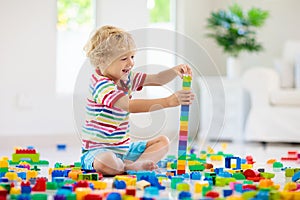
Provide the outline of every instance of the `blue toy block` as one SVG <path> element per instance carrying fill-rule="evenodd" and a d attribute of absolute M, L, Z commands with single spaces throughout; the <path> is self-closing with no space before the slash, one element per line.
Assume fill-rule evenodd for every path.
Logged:
<path fill-rule="evenodd" d="M 0 183 L 8 183 L 9 182 L 8 178 L 4 177 L 1 177 L 0 179 Z"/>
<path fill-rule="evenodd" d="M 224 189 L 223 191 L 223 195 L 224 197 L 231 196 L 233 194 L 233 190 L 229 189 Z"/>
<path fill-rule="evenodd" d="M 159 191 L 157 187 L 149 186 L 151 187 L 146 187 L 144 191 L 144 196 L 147 197 L 155 197 L 159 195 Z"/>
<path fill-rule="evenodd" d="M 191 180 L 201 180 L 201 173 L 197 171 L 193 172 L 191 172 L 190 177 Z"/>
<path fill-rule="evenodd" d="M 24 194 L 30 194 L 31 192 L 31 187 L 29 186 L 21 186 L 21 193 Z"/>
<path fill-rule="evenodd" d="M 293 182 L 297 182 L 300 178 L 300 171 L 296 172 L 292 177 L 292 180 Z"/>
<path fill-rule="evenodd" d="M 22 194 L 17 196 L 17 200 L 31 200 L 31 196 L 28 194 Z"/>
<path fill-rule="evenodd" d="M 57 144 L 56 148 L 57 146 L 57 150 L 62 151 L 66 150 L 66 144 Z"/>
<path fill-rule="evenodd" d="M 60 188 L 63 190 L 67 190 L 71 192 L 73 191 L 73 185 L 65 185 Z"/>
<path fill-rule="evenodd" d="M 227 178 L 232 177 L 232 174 L 228 172 L 221 172 L 218 174 L 219 177 L 223 177 Z"/>
<path fill-rule="evenodd" d="M 56 177 L 53 179 L 52 177 L 52 182 L 61 183 L 65 181 L 65 178 L 63 177 Z"/>
<path fill-rule="evenodd" d="M 262 200 L 269 200 L 269 192 L 265 190 L 261 190 L 257 193 L 256 197 L 257 199 Z"/>
<path fill-rule="evenodd" d="M 236 160 L 236 168 L 233 169 L 241 169 L 241 158 L 237 157 L 225 157 L 225 168 L 231 168 L 231 160 L 234 159 Z"/>
<path fill-rule="evenodd" d="M 183 191 L 179 193 L 178 198 L 180 200 L 187 199 L 191 199 L 192 196 L 190 192 Z"/>
<path fill-rule="evenodd" d="M 113 183 L 113 187 L 117 189 L 126 189 L 126 185 L 125 181 L 122 180 L 118 181 L 120 180 L 115 180 Z"/>
<path fill-rule="evenodd" d="M 122 200 L 122 197 L 120 193 L 115 192 L 111 192 L 111 194 L 110 192 L 106 198 L 106 200 Z"/>
<path fill-rule="evenodd" d="M 182 174 L 182 177 L 185 179 L 189 179 L 190 178 L 190 174 L 188 173 L 184 173 L 186 174 Z"/>
<path fill-rule="evenodd" d="M 53 178 L 58 177 L 64 177 L 64 170 L 53 170 L 51 174 L 52 178 L 53 181 Z"/>
<path fill-rule="evenodd" d="M 155 172 L 153 171 L 137 171 L 136 173 L 137 181 L 140 181 L 141 179 L 141 177 L 148 177 L 146 176 L 153 177 L 154 176 L 155 178 Z"/>
<path fill-rule="evenodd" d="M 242 193 L 243 190 L 242 186 L 244 186 L 240 183 L 236 183 L 234 186 L 235 191 Z"/>
<path fill-rule="evenodd" d="M 26 172 L 17 172 L 17 176 L 24 180 L 26 179 Z"/>

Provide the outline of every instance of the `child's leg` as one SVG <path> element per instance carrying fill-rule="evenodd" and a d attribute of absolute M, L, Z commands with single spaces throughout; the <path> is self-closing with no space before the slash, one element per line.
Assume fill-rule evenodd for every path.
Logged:
<path fill-rule="evenodd" d="M 120 174 L 124 173 L 124 164 L 122 160 L 116 156 L 113 152 L 107 151 L 105 152 L 103 152 L 95 156 L 95 157 L 93 165 L 94 169 L 98 172 L 100 172 L 104 175 L 113 175 Z"/>
<path fill-rule="evenodd" d="M 146 160 L 150 160 L 156 163 L 162 159 L 168 151 L 169 149 L 169 139 L 165 136 L 160 136 L 158 137 L 148 141 L 147 144 L 146 149 L 136 161 L 136 162 Z"/>
<path fill-rule="evenodd" d="M 145 150 L 137 160 L 133 162 L 131 161 L 126 160 L 124 161 L 125 165 L 125 170 L 152 170 L 157 169 L 157 167 L 156 163 L 168 152 L 169 146 L 169 139 L 165 136 L 160 136 L 156 138 L 148 141 Z"/>

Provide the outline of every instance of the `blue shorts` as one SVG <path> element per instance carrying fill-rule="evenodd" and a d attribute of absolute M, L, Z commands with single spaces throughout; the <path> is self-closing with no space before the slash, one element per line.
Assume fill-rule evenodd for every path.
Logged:
<path fill-rule="evenodd" d="M 141 141 L 137 142 L 134 142 L 130 144 L 129 149 L 125 155 L 121 154 L 115 153 L 116 156 L 122 160 L 127 160 L 136 161 L 146 149 L 147 142 L 145 141 Z M 94 170 L 93 165 L 96 154 L 97 155 L 104 152 L 111 151 L 110 149 L 104 148 L 100 148 L 96 149 L 93 149 L 83 153 L 83 154 L 81 157 L 81 166 L 83 169 L 90 170 Z"/>

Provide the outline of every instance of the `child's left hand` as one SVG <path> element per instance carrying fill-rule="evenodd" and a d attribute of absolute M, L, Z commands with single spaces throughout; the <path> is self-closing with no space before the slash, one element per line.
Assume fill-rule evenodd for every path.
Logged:
<path fill-rule="evenodd" d="M 180 64 L 180 65 L 173 67 L 173 69 L 180 77 L 181 79 L 183 76 L 184 75 L 188 75 L 192 77 L 192 71 L 189 65 L 185 64 Z"/>

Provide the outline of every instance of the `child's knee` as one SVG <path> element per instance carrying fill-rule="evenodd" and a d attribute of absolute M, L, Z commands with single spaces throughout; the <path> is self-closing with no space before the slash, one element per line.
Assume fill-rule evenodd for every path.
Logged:
<path fill-rule="evenodd" d="M 159 137 L 159 141 L 165 146 L 169 146 L 170 142 L 167 136 L 162 135 L 160 136 Z"/>
<path fill-rule="evenodd" d="M 100 154 L 95 157 L 93 165 L 95 170 L 98 171 L 99 171 L 105 174 L 110 174 L 106 172 L 116 171 L 117 172 L 121 172 L 124 168 L 124 163 L 112 152 L 107 151 Z"/>

